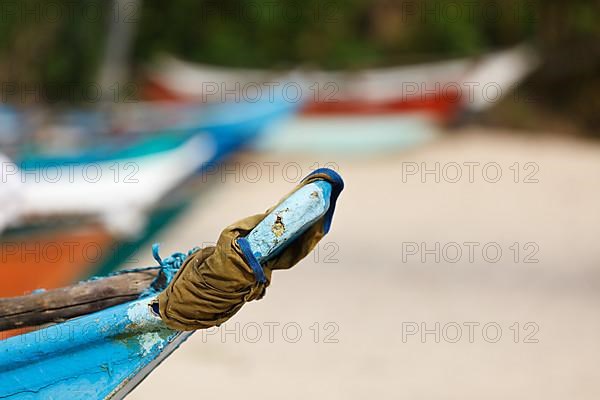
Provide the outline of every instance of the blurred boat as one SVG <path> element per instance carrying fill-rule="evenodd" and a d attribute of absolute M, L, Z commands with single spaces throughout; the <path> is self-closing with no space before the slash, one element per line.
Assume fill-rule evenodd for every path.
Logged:
<path fill-rule="evenodd" d="M 22 126 L 21 114 L 12 107 L 0 103 L 0 148 L 7 149 L 14 145 L 17 141 L 20 134 L 20 130 Z"/>
<path fill-rule="evenodd" d="M 120 104 L 115 108 L 103 111 L 73 110 L 52 116 L 49 121 L 42 119 L 41 126 L 30 128 L 30 132 L 23 134 L 20 148 L 16 155 L 20 165 L 58 164 L 106 161 L 110 159 L 145 155 L 178 145 L 181 141 L 199 133 L 210 133 L 215 139 L 215 144 L 221 149 L 252 139 L 255 131 L 271 121 L 295 113 L 299 105 L 277 97 L 269 101 L 247 102 L 230 102 L 208 105 L 196 103 L 168 102 L 145 102 Z"/>
<path fill-rule="evenodd" d="M 54 288 L 115 267 L 130 255 L 134 248 L 127 249 L 126 244 L 148 238 L 167 222 L 170 215 L 184 208 L 185 200 L 175 202 L 170 199 L 171 193 L 183 189 L 185 183 L 205 164 L 225 155 L 217 152 L 209 134 L 189 138 L 173 148 L 165 147 L 160 150 L 134 149 L 144 154 L 127 158 L 116 157 L 97 162 L 62 159 L 62 163 L 45 160 L 23 164 L 26 169 L 17 170 L 20 187 L 20 224 L 7 229 L 0 238 L 0 297 L 17 296 L 38 288 Z M 15 199 L 10 199 L 9 204 L 15 204 Z M 140 142 L 141 148 L 148 145 Z"/>
<path fill-rule="evenodd" d="M 315 154 L 322 157 L 343 156 L 369 156 L 403 150 L 427 143 L 440 136 L 440 129 L 437 123 L 424 113 L 413 113 L 405 115 L 390 114 L 382 115 L 331 115 L 311 116 L 303 115 L 288 121 L 284 121 L 270 125 L 262 139 L 256 142 L 255 148 L 261 151 L 267 151 L 292 154 Z"/>
<path fill-rule="evenodd" d="M 306 103 L 301 112 L 306 115 L 317 116 L 325 115 L 396 114 L 416 112 L 425 112 L 447 122 L 461 112 L 475 112 L 480 111 L 496 103 L 537 66 L 537 58 L 529 47 L 521 45 L 510 49 L 491 53 L 477 57 L 413 65 L 357 71 L 284 71 L 246 70 L 193 64 L 167 56 L 148 70 L 147 96 L 152 99 L 161 99 L 210 102 L 237 95 L 242 98 L 253 96 L 258 91 L 264 95 L 270 90 L 285 91 L 286 84 L 300 87 Z"/>
<path fill-rule="evenodd" d="M 22 169 L 10 175 L 17 176 L 21 187 L 19 226 L 7 229 L 0 238 L 1 255 L 0 282 L 0 297 L 20 295 L 39 288 L 55 288 L 92 275 L 108 273 L 128 259 L 138 248 L 184 210 L 202 188 L 206 188 L 204 171 L 242 148 L 258 136 L 268 124 L 293 112 L 295 108 L 284 102 L 253 104 L 241 104 L 219 107 L 222 111 L 209 116 L 200 124 L 183 123 L 159 134 L 152 134 L 119 149 L 110 143 L 100 148 L 85 148 L 78 154 L 64 154 L 59 157 L 30 153 L 17 164 Z"/>
<path fill-rule="evenodd" d="M 0 234 L 8 227 L 16 223 L 20 217 L 21 213 L 22 197 L 22 190 L 21 183 L 14 172 L 18 170 L 17 166 L 7 157 L 0 153 L 0 204 L 2 205 L 0 208 Z"/>
<path fill-rule="evenodd" d="M 213 161 L 217 151 L 214 137 L 208 134 L 198 134 L 184 139 L 161 135 L 149 141 L 143 141 L 122 151 L 115 152 L 113 156 L 101 158 L 89 154 L 80 157 L 48 158 L 31 159 L 21 163 L 22 201 L 22 213 L 29 218 L 66 215 L 93 215 L 103 220 L 114 230 L 135 233 L 143 222 L 143 215 L 164 196 L 201 168 L 203 164 Z"/>
<path fill-rule="evenodd" d="M 69 284 L 94 273 L 96 269 L 96 263 L 106 257 L 108 252 L 112 251 L 115 244 L 115 236 L 100 223 L 92 221 L 84 221 L 71 219 L 66 221 L 60 221 L 32 224 L 8 231 L 0 239 L 0 256 L 1 260 L 0 277 L 0 297 L 9 297 L 18 296 L 42 288 L 53 288 Z"/>
<path fill-rule="evenodd" d="M 537 66 L 537 59 L 533 51 L 524 44 L 513 48 L 476 57 L 422 64 L 354 71 L 314 71 L 300 69 L 280 71 L 237 69 L 194 64 L 171 57 L 166 57 L 148 69 L 146 92 L 148 98 L 175 101 L 199 101 L 206 105 L 232 98 L 242 100 L 267 97 L 276 94 L 303 103 L 298 117 L 272 126 L 270 132 L 277 133 L 259 142 L 259 149 L 280 152 L 293 152 L 358 155 L 398 151 L 424 144 L 440 136 L 440 126 L 460 123 L 500 102 Z"/>
<path fill-rule="evenodd" d="M 115 135 L 96 135 L 86 141 L 77 141 L 87 144 L 67 151 L 65 145 L 53 153 L 43 146 L 41 150 L 23 151 L 19 162 L 23 200 L 22 208 L 25 215 L 34 217 L 50 215 L 98 215 L 129 227 L 133 221 L 124 219 L 125 215 L 135 215 L 135 209 L 144 212 L 173 188 L 208 164 L 217 162 L 223 156 L 243 147 L 258 135 L 266 125 L 293 112 L 296 107 L 284 101 L 271 102 L 228 104 L 199 109 L 197 105 L 157 104 L 138 105 L 120 110 L 122 117 L 115 117 L 121 130 L 126 128 L 126 133 Z"/>

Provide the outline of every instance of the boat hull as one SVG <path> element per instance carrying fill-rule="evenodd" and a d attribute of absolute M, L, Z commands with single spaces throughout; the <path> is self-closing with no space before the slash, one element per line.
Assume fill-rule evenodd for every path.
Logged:
<path fill-rule="evenodd" d="M 393 67 L 368 69 L 355 71 L 309 71 L 296 70 L 279 72 L 266 70 L 253 70 L 197 65 L 173 58 L 164 58 L 148 70 L 146 95 L 151 99 L 187 101 L 218 102 L 229 95 L 246 98 L 248 92 L 255 93 L 263 84 L 262 94 L 280 91 L 288 95 L 287 87 L 291 85 L 295 91 L 300 91 L 306 103 L 302 110 L 303 115 L 339 115 L 404 113 L 416 111 L 427 112 L 438 117 L 443 122 L 451 121 L 465 112 L 479 112 L 495 104 L 508 93 L 539 64 L 535 53 L 524 44 L 509 49 L 494 52 L 475 57 Z"/>
<path fill-rule="evenodd" d="M 38 289 L 50 289 L 63 286 L 84 278 L 95 272 L 99 260 L 107 257 L 115 243 L 115 238 L 104 228 L 98 224 L 85 223 L 72 226 L 33 230 L 26 232 L 9 232 L 0 239 L 0 269 L 1 273 L 0 286 L 0 297 L 7 297 L 20 296 Z"/>

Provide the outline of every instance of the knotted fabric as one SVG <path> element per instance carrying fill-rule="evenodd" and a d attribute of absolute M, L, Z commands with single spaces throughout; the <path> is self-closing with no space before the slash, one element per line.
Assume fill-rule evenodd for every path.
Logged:
<path fill-rule="evenodd" d="M 325 180 L 332 185 L 329 209 L 326 214 L 311 226 L 301 235 L 289 243 L 285 249 L 262 264 L 262 272 L 259 277 L 249 262 L 249 255 L 239 245 L 237 239 L 245 237 L 275 208 L 290 195 L 285 196 L 279 203 L 265 212 L 241 220 L 227 227 L 221 234 L 216 245 L 197 250 L 187 258 L 169 285 L 158 297 L 158 301 L 160 316 L 168 327 L 178 330 L 187 330 L 204 329 L 222 324 L 234 315 L 247 302 L 262 298 L 271 282 L 272 270 L 289 269 L 307 256 L 329 230 L 337 198 L 343 188 L 343 181 L 337 173 L 328 169 L 318 169 L 302 180 L 292 193 L 301 187 L 317 180 Z"/>

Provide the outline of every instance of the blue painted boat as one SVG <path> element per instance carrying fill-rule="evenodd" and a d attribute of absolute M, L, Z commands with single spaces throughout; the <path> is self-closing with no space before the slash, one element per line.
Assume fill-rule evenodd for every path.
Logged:
<path fill-rule="evenodd" d="M 179 114 L 172 120 L 173 126 L 159 132 L 136 135 L 134 140 L 129 133 L 125 138 L 103 140 L 105 144 L 82 150 L 73 155 L 52 156 L 30 153 L 23 155 L 18 163 L 22 173 L 24 214 L 38 216 L 62 214 L 121 214 L 116 220 L 121 220 L 125 214 L 133 215 L 137 209 L 144 210 L 161 198 L 183 179 L 245 146 L 261 132 L 265 126 L 293 112 L 297 106 L 281 99 L 271 102 L 221 104 L 198 110 L 198 106 L 154 106 L 145 112 L 161 115 Z M 39 178 L 48 175 L 46 179 Z"/>
<path fill-rule="evenodd" d="M 7 230 L 0 238 L 0 243 L 10 243 L 15 250 L 5 255 L 0 274 L 0 297 L 21 295 L 38 288 L 52 289 L 97 274 L 107 274 L 116 268 L 183 211 L 205 185 L 190 184 L 201 173 L 243 147 L 260 134 L 265 126 L 294 112 L 296 105 L 284 102 L 225 104 L 215 108 L 210 116 L 203 110 L 200 122 L 182 118 L 170 130 L 144 136 L 132 145 L 119 148 L 112 143 L 105 148 L 92 149 L 73 156 L 28 158 L 21 163 L 28 172 L 20 198 L 22 215 L 43 217 L 40 222 L 28 222 L 22 226 Z M 87 257 L 83 259 L 70 257 L 71 251 L 61 251 L 62 259 L 42 259 L 24 254 L 27 249 L 41 247 L 46 243 L 64 250 L 62 244 L 76 241 L 81 249 L 89 243 L 101 250 L 99 259 Z M 124 168 L 128 166 L 138 170 L 131 185 L 126 180 L 128 171 L 121 170 L 121 180 L 114 181 L 114 167 Z M 39 172 L 47 169 L 56 176 L 56 171 L 61 171 L 62 180 L 36 182 Z M 108 174 L 98 180 L 90 180 L 83 173 L 89 165 Z M 186 112 L 193 114 L 193 109 L 190 105 Z"/>
<path fill-rule="evenodd" d="M 129 393 L 159 364 L 183 343 L 194 332 L 180 332 L 169 329 L 150 308 L 158 293 L 149 291 L 138 300 L 113 307 L 24 335 L 12 338 L 0 343 L 0 397 L 18 400 L 33 399 L 122 399 Z M 323 217 L 330 212 L 330 197 L 333 201 L 331 184 L 324 181 L 316 181 L 299 189 L 282 202 L 260 223 L 246 237 L 250 250 L 259 263 L 263 264 Z M 185 256 L 179 253 L 166 260 L 157 259 L 163 267 L 171 269 L 180 266 Z M 283 232 L 276 232 L 273 228 L 275 221 L 281 221 L 281 214 L 285 214 L 286 228 Z"/>
<path fill-rule="evenodd" d="M 24 144 L 17 161 L 22 168 L 39 168 L 49 165 L 76 164 L 113 161 L 121 159 L 145 156 L 173 149 L 192 137 L 201 133 L 210 135 L 214 140 L 217 152 L 226 152 L 232 148 L 237 148 L 253 138 L 267 124 L 290 115 L 297 111 L 299 104 L 287 101 L 280 96 L 255 102 L 238 102 L 214 104 L 150 103 L 138 103 L 122 106 L 111 115 L 77 112 L 77 115 L 90 114 L 87 119 L 80 116 L 74 119 L 68 118 L 64 131 L 75 130 L 85 137 L 74 142 L 79 145 L 68 151 L 62 146 L 56 151 L 48 151 L 48 144 L 43 141 L 38 144 L 31 140 Z"/>

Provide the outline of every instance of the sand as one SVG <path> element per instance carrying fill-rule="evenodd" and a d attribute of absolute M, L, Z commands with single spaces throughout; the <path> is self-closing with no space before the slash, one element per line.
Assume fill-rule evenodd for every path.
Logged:
<path fill-rule="evenodd" d="M 335 165 L 346 181 L 332 229 L 317 251 L 292 270 L 276 272 L 265 299 L 249 304 L 222 328 L 197 333 L 132 392 L 129 399 L 363 399 L 367 398 L 390 399 L 600 399 L 599 361 L 600 301 L 600 188 L 600 144 L 555 136 L 520 135 L 474 128 L 450 134 L 425 146 L 408 151 L 365 158 L 346 155 L 319 156 L 266 153 L 243 155 L 229 166 L 238 172 L 220 176 L 210 192 L 200 196 L 188 212 L 159 237 L 164 254 L 215 241 L 221 228 L 239 218 L 264 210 L 292 187 L 300 168 L 304 175 L 316 166 Z M 129 261 L 139 266 L 153 263 L 148 249 Z M 439 183 L 434 174 L 409 174 L 415 167 L 432 169 L 439 163 Z M 470 180 L 468 166 L 475 168 Z M 263 176 L 256 177 L 257 165 Z"/>

